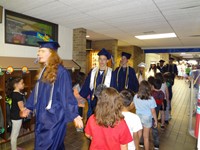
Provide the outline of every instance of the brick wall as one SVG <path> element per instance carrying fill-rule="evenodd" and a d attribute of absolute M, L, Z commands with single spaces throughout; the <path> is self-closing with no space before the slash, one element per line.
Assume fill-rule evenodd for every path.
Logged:
<path fill-rule="evenodd" d="M 78 28 L 73 30 L 73 59 L 79 66 L 80 64 L 81 70 L 82 72 L 86 72 L 86 29 L 82 28 Z"/>
<path fill-rule="evenodd" d="M 144 62 L 145 62 L 145 56 L 144 49 L 143 51 L 140 47 L 134 46 L 133 47 L 133 67 L 137 73 L 138 69 L 138 67 L 137 67 L 139 63 Z"/>

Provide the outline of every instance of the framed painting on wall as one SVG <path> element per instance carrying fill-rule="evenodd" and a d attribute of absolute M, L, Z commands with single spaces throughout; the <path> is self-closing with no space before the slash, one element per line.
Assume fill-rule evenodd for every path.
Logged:
<path fill-rule="evenodd" d="M 38 46 L 37 42 L 40 41 L 58 41 L 58 25 L 53 23 L 42 20 L 28 16 L 14 12 L 7 10 L 5 10 L 5 43 L 22 45 L 31 46 Z"/>

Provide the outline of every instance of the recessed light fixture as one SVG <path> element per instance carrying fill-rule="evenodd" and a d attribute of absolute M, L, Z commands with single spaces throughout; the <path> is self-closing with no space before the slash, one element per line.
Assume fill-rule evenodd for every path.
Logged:
<path fill-rule="evenodd" d="M 156 34 L 142 35 L 135 36 L 136 38 L 142 40 L 155 39 L 168 38 L 172 38 L 176 37 L 176 34 L 174 33 L 166 33 L 162 34 Z"/>
<path fill-rule="evenodd" d="M 89 38 L 91 36 L 87 35 L 86 34 L 86 38 Z"/>

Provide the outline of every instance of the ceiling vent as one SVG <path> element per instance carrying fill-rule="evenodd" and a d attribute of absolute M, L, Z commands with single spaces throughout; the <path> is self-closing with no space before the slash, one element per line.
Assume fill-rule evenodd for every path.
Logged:
<path fill-rule="evenodd" d="M 157 32 L 153 31 L 147 31 L 142 33 L 146 34 L 155 34 Z"/>

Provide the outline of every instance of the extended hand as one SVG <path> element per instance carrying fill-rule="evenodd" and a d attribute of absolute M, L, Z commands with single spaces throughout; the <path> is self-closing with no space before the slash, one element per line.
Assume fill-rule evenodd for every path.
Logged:
<path fill-rule="evenodd" d="M 21 118 L 25 118 L 28 117 L 28 116 L 30 112 L 30 110 L 26 108 L 27 109 L 25 109 L 22 111 L 20 111 L 20 116 Z"/>
<path fill-rule="evenodd" d="M 157 128 L 157 120 L 156 122 L 155 120 L 154 125 L 154 126 L 152 127 Z"/>
<path fill-rule="evenodd" d="M 74 119 L 75 127 L 79 128 L 83 128 L 83 124 L 82 117 L 78 116 Z"/>

